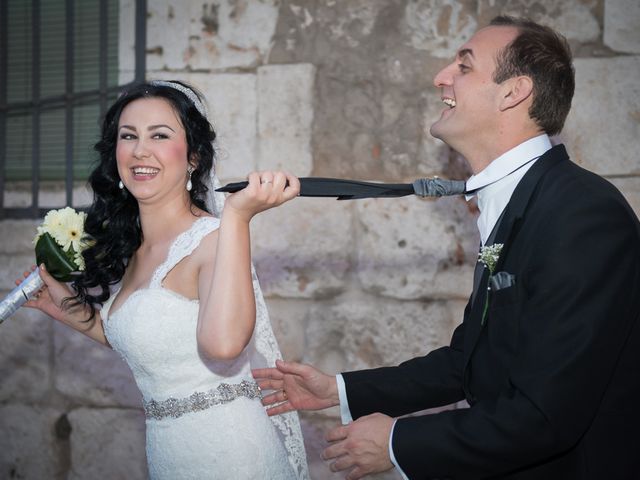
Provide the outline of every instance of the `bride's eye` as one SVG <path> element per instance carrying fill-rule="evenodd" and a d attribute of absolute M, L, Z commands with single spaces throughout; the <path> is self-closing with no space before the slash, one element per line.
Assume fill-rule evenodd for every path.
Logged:
<path fill-rule="evenodd" d="M 119 138 L 123 140 L 129 140 L 137 138 L 131 133 L 124 133 L 124 132 L 120 134 Z"/>

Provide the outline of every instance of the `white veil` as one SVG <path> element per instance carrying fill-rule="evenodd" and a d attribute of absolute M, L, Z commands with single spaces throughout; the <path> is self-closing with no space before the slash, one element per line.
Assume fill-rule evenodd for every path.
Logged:
<path fill-rule="evenodd" d="M 250 360 L 251 368 L 274 367 L 276 359 L 282 359 L 280 350 L 271 326 L 268 312 L 258 279 L 253 264 L 251 265 L 256 308 L 256 323 L 252 339 L 247 348 L 250 349 Z M 288 459 L 298 479 L 303 480 L 309 479 L 309 475 L 300 422 L 296 411 L 269 417 L 279 433 L 287 452 Z M 211 213 L 220 218 L 224 203 L 225 197 L 223 193 L 214 191 L 221 186 L 213 168 L 208 184 L 207 205 Z"/>
<path fill-rule="evenodd" d="M 250 343 L 247 347 L 250 354 L 250 368 L 274 367 L 276 359 L 282 359 L 281 353 L 271 326 L 268 313 L 259 282 L 253 264 L 251 266 L 256 307 L 256 322 L 254 332 Z M 277 415 L 270 418 L 281 438 L 287 452 L 288 458 L 298 480 L 309 480 L 309 475 L 303 439 L 298 415 L 295 411 L 284 414 Z M 221 186 L 212 165 L 210 178 L 203 180 L 208 189 L 206 201 L 207 209 L 219 219 L 224 206 L 225 194 L 214 190 Z M 199 95 L 192 89 L 180 83 L 162 80 L 154 80 L 149 84 L 172 88 L 181 92 L 191 101 L 203 117 L 207 118 L 206 108 Z"/>

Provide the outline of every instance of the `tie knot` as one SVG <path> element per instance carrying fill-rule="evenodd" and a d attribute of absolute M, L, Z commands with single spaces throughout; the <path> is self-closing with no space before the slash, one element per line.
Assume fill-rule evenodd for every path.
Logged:
<path fill-rule="evenodd" d="M 466 190 L 466 182 L 459 180 L 449 180 L 437 178 L 424 178 L 414 181 L 413 184 L 415 194 L 424 197 L 438 197 L 454 195 L 464 194 Z"/>

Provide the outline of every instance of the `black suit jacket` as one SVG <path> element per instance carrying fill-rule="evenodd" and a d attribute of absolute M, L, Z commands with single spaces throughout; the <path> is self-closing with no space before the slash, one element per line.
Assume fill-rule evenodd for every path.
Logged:
<path fill-rule="evenodd" d="M 450 345 L 397 366 L 343 374 L 350 410 L 355 418 L 378 411 L 395 417 L 433 407 L 445 405 L 466 398 L 471 407 L 437 414 L 400 418 L 395 426 L 391 447 L 401 468 L 412 479 L 443 478 L 466 479 L 640 479 L 640 242 L 639 221 L 620 193 L 610 183 L 570 162 L 563 145 L 552 148 L 531 167 L 516 188 L 497 231 L 495 242 L 504 244 L 496 269 L 515 275 L 516 285 L 490 293 L 486 323 L 480 325 L 488 278 L 485 271 L 475 303 L 469 302 L 461 325 L 455 330 Z"/>

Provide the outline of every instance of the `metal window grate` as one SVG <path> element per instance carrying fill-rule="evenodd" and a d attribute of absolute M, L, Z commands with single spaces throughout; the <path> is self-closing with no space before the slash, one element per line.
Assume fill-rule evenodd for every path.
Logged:
<path fill-rule="evenodd" d="M 109 0 L 99 0 L 99 33 L 98 88 L 76 90 L 75 36 L 75 14 L 78 0 L 63 0 L 65 16 L 64 57 L 64 94 L 43 95 L 41 84 L 42 71 L 40 67 L 42 56 L 40 36 L 44 21 L 41 0 L 31 0 L 31 52 L 30 79 L 25 79 L 31 86 L 29 100 L 8 101 L 8 63 L 9 51 L 8 22 L 10 0 L 0 0 L 0 219 L 13 218 L 38 218 L 43 216 L 49 208 L 42 207 L 40 202 L 43 137 L 42 118 L 57 109 L 64 114 L 64 188 L 66 205 L 73 205 L 74 177 L 74 128 L 76 111 L 84 106 L 94 104 L 99 106 L 100 118 L 106 111 L 108 103 L 118 92 L 132 84 L 143 81 L 145 77 L 146 21 L 147 0 L 135 0 L 135 68 L 133 81 L 125 84 L 110 86 L 108 79 L 114 72 L 109 69 L 108 54 Z M 19 159 L 26 165 L 30 165 L 30 184 L 31 206 L 5 206 L 5 196 L 7 184 L 7 132 L 13 115 L 26 115 L 30 116 L 31 139 L 30 158 Z"/>

